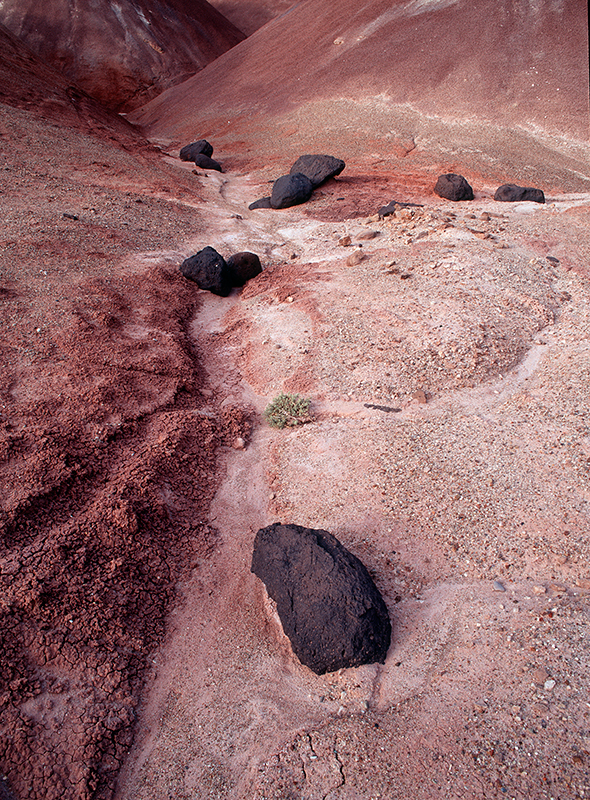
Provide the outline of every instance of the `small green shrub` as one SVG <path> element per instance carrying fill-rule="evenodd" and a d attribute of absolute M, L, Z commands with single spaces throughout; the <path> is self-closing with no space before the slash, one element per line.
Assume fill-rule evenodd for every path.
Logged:
<path fill-rule="evenodd" d="M 263 413 L 270 426 L 278 428 L 290 427 L 311 422 L 310 408 L 311 400 L 295 394 L 280 393 L 268 406 Z"/>

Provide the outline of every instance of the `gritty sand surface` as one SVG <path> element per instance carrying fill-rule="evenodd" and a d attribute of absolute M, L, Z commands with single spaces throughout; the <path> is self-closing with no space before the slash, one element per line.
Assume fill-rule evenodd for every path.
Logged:
<path fill-rule="evenodd" d="M 210 522 L 220 533 L 215 553 L 182 584 L 184 601 L 175 610 L 140 712 L 136 742 L 122 772 L 116 796 L 122 800 L 174 798 L 402 798 L 585 797 L 589 791 L 590 711 L 588 700 L 589 493 L 590 436 L 588 431 L 590 194 L 548 196 L 548 204 L 497 204 L 490 186 L 480 187 L 475 202 L 452 204 L 426 194 L 406 198 L 425 205 L 389 218 L 337 219 L 338 199 L 352 189 L 343 173 L 307 207 L 281 211 L 247 211 L 247 201 L 264 193 L 249 177 L 209 176 L 210 227 L 191 243 L 194 250 L 209 243 L 225 254 L 248 248 L 262 255 L 266 271 L 229 299 L 205 294 L 191 329 L 219 402 L 250 406 L 259 417 L 245 451 L 228 448 L 222 460 L 225 475 L 212 506 Z M 249 572 L 252 542 L 257 529 L 276 520 L 330 529 L 369 567 L 390 609 L 395 635 L 386 663 L 317 677 L 295 660 L 259 581 Z M 267 427 L 259 415 L 281 389 L 311 397 L 314 423 L 281 432 Z M 373 189 L 367 184 L 354 192 L 357 204 L 367 200 Z"/>
<path fill-rule="evenodd" d="M 451 204 L 431 194 L 436 173 L 461 164 L 459 151 L 430 157 L 426 140 L 395 139 L 383 161 L 374 150 L 348 158 L 342 140 L 313 141 L 348 161 L 343 175 L 316 191 L 307 205 L 283 211 L 247 209 L 302 152 L 285 137 L 267 162 L 247 153 L 237 162 L 216 151 L 227 172 L 194 174 L 173 149 L 162 156 L 58 85 L 50 99 L 56 120 L 40 120 L 31 106 L 0 106 L 2 157 L 2 339 L 0 433 L 2 492 L 0 569 L 3 658 L 0 662 L 0 796 L 44 800 L 128 800 L 450 798 L 584 798 L 590 793 L 590 708 L 588 704 L 589 474 L 590 197 L 582 159 L 553 150 L 555 169 L 545 166 L 547 205 L 494 203 L 492 176 L 510 177 L 510 165 L 486 165 L 467 153 L 465 173 L 476 189 L 474 202 Z M 252 543 L 258 528 L 276 520 L 327 528 L 368 566 L 392 614 L 393 643 L 385 663 L 318 677 L 296 662 L 260 583 L 249 571 Z M 179 275 L 181 260 L 207 244 L 226 256 L 244 249 L 259 253 L 265 272 L 227 299 L 202 292 Z M 273 431 L 261 418 L 266 404 L 283 389 L 311 397 L 314 422 L 298 428 Z M 423 204 L 381 221 L 374 212 L 393 198 Z"/>

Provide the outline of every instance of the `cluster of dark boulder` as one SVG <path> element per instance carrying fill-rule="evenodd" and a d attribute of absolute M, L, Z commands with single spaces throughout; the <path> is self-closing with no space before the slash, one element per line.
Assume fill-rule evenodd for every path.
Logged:
<path fill-rule="evenodd" d="M 445 199 L 453 201 L 469 201 L 474 199 L 473 189 L 463 176 L 453 173 L 440 175 L 434 187 L 434 193 Z M 542 190 L 531 187 L 521 187 L 514 184 L 504 184 L 497 189 L 494 196 L 494 200 L 502 202 L 513 202 L 530 201 L 540 203 L 545 203 L 545 197 Z"/>
<path fill-rule="evenodd" d="M 265 208 L 282 209 L 303 203 L 310 199 L 313 190 L 329 179 L 341 173 L 345 166 L 345 161 L 329 155 L 302 155 L 291 167 L 289 174 L 282 176 L 275 181 L 270 196 L 259 199 L 248 206 L 250 210 Z"/>
<path fill-rule="evenodd" d="M 255 254 L 248 252 L 240 252 L 231 256 L 226 260 L 213 247 L 207 246 L 195 254 L 184 260 L 180 267 L 180 271 L 186 278 L 195 282 L 202 289 L 224 297 L 228 295 L 233 288 L 244 286 L 247 281 L 255 277 L 263 271 L 259 257 Z"/>
<path fill-rule="evenodd" d="M 254 543 L 251 570 L 264 584 L 269 595 L 275 602 L 284 632 L 288 637 L 294 652 L 301 662 L 317 674 L 373 663 L 384 663 L 391 640 L 391 623 L 385 602 L 364 565 L 329 532 L 291 524 L 285 525 L 276 523 L 258 531 Z"/>
<path fill-rule="evenodd" d="M 212 159 L 213 149 L 212 145 L 206 139 L 201 139 L 183 147 L 180 151 L 180 160 L 187 162 L 193 162 L 197 166 L 203 169 L 208 169 L 222 172 L 222 167 L 216 160 Z"/>

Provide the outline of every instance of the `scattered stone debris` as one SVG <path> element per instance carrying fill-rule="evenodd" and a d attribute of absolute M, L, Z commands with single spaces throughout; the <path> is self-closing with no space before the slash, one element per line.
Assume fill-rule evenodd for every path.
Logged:
<path fill-rule="evenodd" d="M 386 605 L 365 566 L 330 533 L 291 524 L 285 525 L 277 523 L 258 531 L 254 544 L 251 571 L 262 580 L 271 598 L 275 601 L 284 632 L 290 640 L 294 652 L 303 664 L 317 674 L 373 663 L 384 663 L 391 640 L 391 623 Z"/>
<path fill-rule="evenodd" d="M 394 214 L 397 209 L 402 208 L 418 207 L 422 208 L 424 204 L 408 203 L 403 202 L 399 201 L 393 200 L 388 204 L 381 207 L 378 212 L 378 218 L 381 219 Z"/>
<path fill-rule="evenodd" d="M 365 256 L 361 249 L 355 249 L 347 258 L 345 263 L 349 266 L 356 266 L 364 260 Z"/>
<path fill-rule="evenodd" d="M 305 175 L 311 182 L 314 188 L 316 188 L 327 180 L 340 174 L 345 167 L 345 162 L 341 159 L 328 155 L 304 155 L 298 158 L 291 168 L 290 173 L 293 174 L 299 173 Z"/>
<path fill-rule="evenodd" d="M 262 268 L 259 258 L 255 253 L 241 252 L 232 256 L 226 261 L 214 248 L 207 246 L 194 255 L 184 260 L 180 267 L 180 271 L 186 278 L 195 282 L 200 288 L 221 296 L 227 296 L 233 287 L 241 287 L 249 280 L 262 272 Z"/>
<path fill-rule="evenodd" d="M 449 173 L 439 176 L 434 188 L 434 193 L 445 199 L 455 201 L 474 200 L 473 189 L 464 177 L 455 173 Z"/>
<path fill-rule="evenodd" d="M 539 189 L 531 187 L 522 187 L 512 184 L 504 184 L 497 189 L 494 196 L 494 201 L 507 202 L 511 202 L 530 201 L 543 204 L 545 203 L 545 197 L 543 191 Z"/>
<path fill-rule="evenodd" d="M 213 153 L 213 147 L 206 139 L 201 139 L 185 146 L 180 151 L 179 158 L 183 161 L 194 161 L 197 156 L 204 155 L 210 158 Z"/>

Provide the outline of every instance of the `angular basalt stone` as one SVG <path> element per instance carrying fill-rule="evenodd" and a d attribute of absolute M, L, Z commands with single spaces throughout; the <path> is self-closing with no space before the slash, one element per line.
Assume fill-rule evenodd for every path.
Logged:
<path fill-rule="evenodd" d="M 290 640 L 294 652 L 301 662 L 317 674 L 373 663 L 384 663 L 391 640 L 391 624 L 385 603 L 364 565 L 327 531 L 311 529 L 296 525 L 276 523 L 258 531 L 254 544 L 251 571 L 262 580 L 270 597 L 275 601 L 284 632 Z"/>
<path fill-rule="evenodd" d="M 309 178 L 301 173 L 291 173 L 291 174 L 283 176 L 276 180 L 273 186 L 270 202 L 273 209 L 280 209 L 289 207 L 306 202 L 311 196 L 313 189 L 313 185 Z"/>
<path fill-rule="evenodd" d="M 512 184 L 504 184 L 497 189 L 494 196 L 494 201 L 507 202 L 511 202 L 530 201 L 540 203 L 545 203 L 545 197 L 543 191 L 539 189 L 531 187 L 522 187 Z"/>
<path fill-rule="evenodd" d="M 183 161 L 194 161 L 195 157 L 202 154 L 208 157 L 211 157 L 213 152 L 213 146 L 206 140 L 202 139 L 185 146 L 180 150 L 180 159 Z"/>
<path fill-rule="evenodd" d="M 458 174 L 452 173 L 447 173 L 439 177 L 434 188 L 434 193 L 443 198 L 453 201 L 473 200 L 474 196 L 472 188 L 464 177 Z"/>
<path fill-rule="evenodd" d="M 235 254 L 229 257 L 226 262 L 231 278 L 233 286 L 237 287 L 241 287 L 249 280 L 255 277 L 262 272 L 262 266 L 258 255 L 250 252 L 244 251 Z"/>
<path fill-rule="evenodd" d="M 195 165 L 203 169 L 215 170 L 221 172 L 222 172 L 222 168 L 220 164 L 215 160 L 203 154 L 199 154 L 194 157 L 193 161 Z"/>
<path fill-rule="evenodd" d="M 225 260 L 214 248 L 208 246 L 186 260 L 180 265 L 180 270 L 185 277 L 197 283 L 200 288 L 222 296 L 227 296 L 232 288 L 232 275 Z"/>
<path fill-rule="evenodd" d="M 272 208 L 271 203 L 271 197 L 265 197 L 257 200 L 253 202 L 248 206 L 249 210 L 262 209 L 268 209 Z"/>
<path fill-rule="evenodd" d="M 290 171 L 291 174 L 298 173 L 303 174 L 310 179 L 314 188 L 318 186 L 330 178 L 335 176 L 341 173 L 345 167 L 345 162 L 341 159 L 328 155 L 318 155 L 304 155 L 299 158 L 292 167 Z"/>

